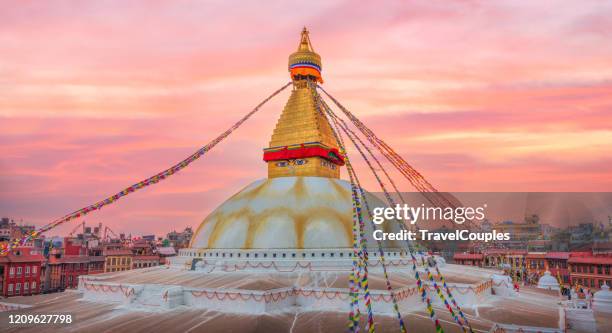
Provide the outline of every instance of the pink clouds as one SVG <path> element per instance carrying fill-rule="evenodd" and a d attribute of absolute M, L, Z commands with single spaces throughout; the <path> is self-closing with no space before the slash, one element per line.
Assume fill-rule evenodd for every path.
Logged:
<path fill-rule="evenodd" d="M 295 10 L 304 4 L 247 2 L 236 4 L 224 2 L 32 2 L 18 1 L 0 11 L 0 214 L 38 223 L 45 223 L 171 165 L 216 136 L 272 91 L 287 81 L 286 56 L 296 48 L 300 27 L 309 26 L 315 49 L 322 55 L 326 88 L 373 128 L 442 191 L 606 191 L 612 187 L 609 153 L 612 149 L 612 46 L 609 42 L 612 7 L 604 2 L 481 2 L 477 1 L 408 3 L 400 1 L 356 5 L 352 2 L 311 2 L 305 10 Z M 115 231 L 160 233 L 187 225 L 194 226 L 222 200 L 252 180 L 266 176 L 261 155 L 287 94 L 278 98 L 207 157 L 175 178 L 128 198 L 87 220 L 108 223 Z M 364 182 L 375 190 L 373 179 Z"/>

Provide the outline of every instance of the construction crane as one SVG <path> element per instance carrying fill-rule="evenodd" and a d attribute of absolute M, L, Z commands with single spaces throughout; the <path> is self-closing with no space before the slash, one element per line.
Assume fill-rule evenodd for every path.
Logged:
<path fill-rule="evenodd" d="M 84 234 L 85 226 L 85 221 L 81 222 L 83 223 L 77 225 L 69 234 L 69 237 L 72 237 L 75 232 L 76 232 L 79 227 L 82 227 L 83 231 L 83 235 Z"/>
<path fill-rule="evenodd" d="M 105 226 L 104 233 L 103 232 L 103 237 L 102 239 L 106 241 L 108 236 L 107 232 L 110 232 L 116 238 L 118 238 L 114 231 L 107 226 Z"/>

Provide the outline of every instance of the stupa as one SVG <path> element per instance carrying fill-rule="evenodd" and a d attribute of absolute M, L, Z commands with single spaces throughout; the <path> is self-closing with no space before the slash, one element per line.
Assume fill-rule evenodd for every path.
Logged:
<path fill-rule="evenodd" d="M 268 166 L 268 177 L 253 182 L 228 199 L 206 217 L 194 233 L 189 248 L 182 249 L 163 266 L 79 277 L 78 291 L 61 295 L 41 295 L 41 302 L 29 308 L 21 309 L 22 313 L 43 312 L 60 309 L 75 314 L 75 325 L 56 328 L 62 332 L 99 331 L 126 332 L 141 331 L 196 332 L 244 331 L 249 332 L 330 332 L 345 331 L 352 296 L 349 281 L 354 259 L 351 184 L 340 177 L 346 161 L 327 119 L 316 107 L 313 84 L 323 84 L 321 57 L 313 50 L 308 31 L 303 29 L 297 50 L 289 56 L 288 70 L 293 84 L 291 94 L 279 118 L 268 145 L 263 151 L 263 160 Z M 369 293 L 378 332 L 399 332 L 398 309 L 409 331 L 418 332 L 435 331 L 434 322 L 448 332 L 461 332 L 456 304 L 460 305 L 475 331 L 489 331 L 500 323 L 552 327 L 559 324 L 558 300 L 536 290 L 533 297 L 518 298 L 511 295 L 512 285 L 505 279 L 494 278 L 500 271 L 445 263 L 441 258 L 424 254 L 416 254 L 416 269 L 433 304 L 428 308 L 417 285 L 408 243 L 389 241 L 381 244 L 382 251 L 371 238 L 372 230 L 367 216 L 365 235 L 369 250 Z M 440 272 L 447 278 L 442 284 L 435 269 L 430 275 L 427 266 L 436 261 Z M 387 231 L 399 231 L 399 225 L 388 221 L 380 225 Z M 371 206 L 383 206 L 382 202 L 374 195 L 365 194 Z M 359 306 L 363 320 L 366 316 L 363 298 L 365 293 L 361 292 Z M 498 309 L 513 308 L 510 314 Z M 451 301 L 448 290 L 455 296 Z M 429 310 L 437 312 L 430 317 Z M 499 326 L 509 332 L 511 328 Z"/>
<path fill-rule="evenodd" d="M 542 289 L 553 290 L 560 290 L 559 284 L 556 278 L 551 275 L 550 271 L 547 270 L 542 277 L 538 280 L 538 284 L 537 287 Z"/>
<path fill-rule="evenodd" d="M 606 283 L 600 288 L 602 289 L 598 291 L 594 294 L 593 301 L 593 309 L 596 311 L 608 313 L 612 313 L 612 291 L 611 293 L 610 288 Z"/>
<path fill-rule="evenodd" d="M 289 56 L 288 70 L 293 83 L 291 94 L 277 122 L 267 147 L 263 149 L 263 160 L 268 166 L 267 178 L 255 181 L 232 196 L 208 215 L 194 232 L 189 248 L 179 250 L 178 256 L 170 259 L 170 265 L 164 275 L 174 282 L 166 286 L 159 282 L 158 269 L 121 279 L 135 288 L 129 304 L 139 307 L 155 305 L 168 308 L 184 305 L 231 312 L 266 313 L 272 311 L 320 309 L 347 311 L 349 295 L 348 282 L 354 258 L 351 184 L 340 177 L 345 161 L 328 120 L 317 107 L 314 84 L 323 82 L 321 57 L 314 51 L 308 31 L 304 28 L 296 51 Z M 372 237 L 373 229 L 368 216 L 365 231 L 369 252 L 370 291 L 376 301 L 373 307 L 377 313 L 393 314 L 391 294 L 382 270 L 383 256 L 392 285 L 403 309 L 423 309 L 423 303 L 418 295 L 408 243 L 388 240 L 381 244 L 382 252 Z M 437 258 L 442 271 L 446 271 L 449 288 L 459 290 L 455 296 L 459 302 L 470 304 L 483 301 L 484 296 L 491 288 L 490 272 L 445 264 L 441 258 Z M 97 284 L 111 283 L 113 279 L 92 276 L 83 279 L 82 284 L 86 299 L 99 301 L 101 296 L 95 288 Z M 388 232 L 400 231 L 399 224 L 388 221 L 378 226 Z M 365 193 L 371 207 L 384 205 L 378 197 Z M 418 269 L 430 259 L 416 254 Z"/>

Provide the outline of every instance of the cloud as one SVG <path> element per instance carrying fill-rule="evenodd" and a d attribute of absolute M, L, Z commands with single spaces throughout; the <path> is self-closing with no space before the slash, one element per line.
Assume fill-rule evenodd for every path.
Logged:
<path fill-rule="evenodd" d="M 295 4 L 248 1 L 237 4 L 221 1 L 176 3 L 158 2 L 59 2 L 50 3 L 20 2 L 0 11 L 0 214 L 37 223 L 47 222 L 106 196 L 174 164 L 225 130 L 274 90 L 287 81 L 286 56 L 296 48 L 300 29 L 307 24 L 315 48 L 323 57 L 324 86 L 427 177 L 441 191 L 604 191 L 611 188 L 608 156 L 612 143 L 608 124 L 612 122 L 612 48 L 607 41 L 612 8 L 600 2 L 529 3 L 464 1 L 451 3 L 432 1 L 414 2 L 394 1 L 357 5 L 347 1 L 314 1 L 304 10 L 296 10 Z M 123 200 L 86 220 L 108 224 L 117 232 L 166 232 L 173 227 L 193 226 L 232 193 L 267 173 L 261 155 L 287 97 L 285 92 L 208 155 L 177 176 Z M 364 175 L 362 183 L 376 191 L 376 181 Z M 355 161 L 360 175 L 369 172 L 364 163 Z M 402 189 L 411 190 L 409 183 L 395 175 Z"/>

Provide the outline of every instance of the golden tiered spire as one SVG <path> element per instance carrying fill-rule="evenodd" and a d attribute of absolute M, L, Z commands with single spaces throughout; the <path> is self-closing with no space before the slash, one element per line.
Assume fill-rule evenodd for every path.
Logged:
<path fill-rule="evenodd" d="M 321 60 L 319 55 L 314 52 L 310 40 L 308 31 L 305 27 L 302 32 L 298 51 L 289 55 L 289 66 L 290 74 L 294 84 L 292 93 L 278 121 L 271 138 L 270 147 L 264 150 L 264 159 L 268 164 L 268 177 L 312 176 L 317 177 L 339 178 L 340 167 L 344 162 L 338 151 L 338 147 L 330 125 L 325 116 L 321 114 L 315 103 L 312 90 L 317 82 L 322 82 L 321 73 Z"/>

